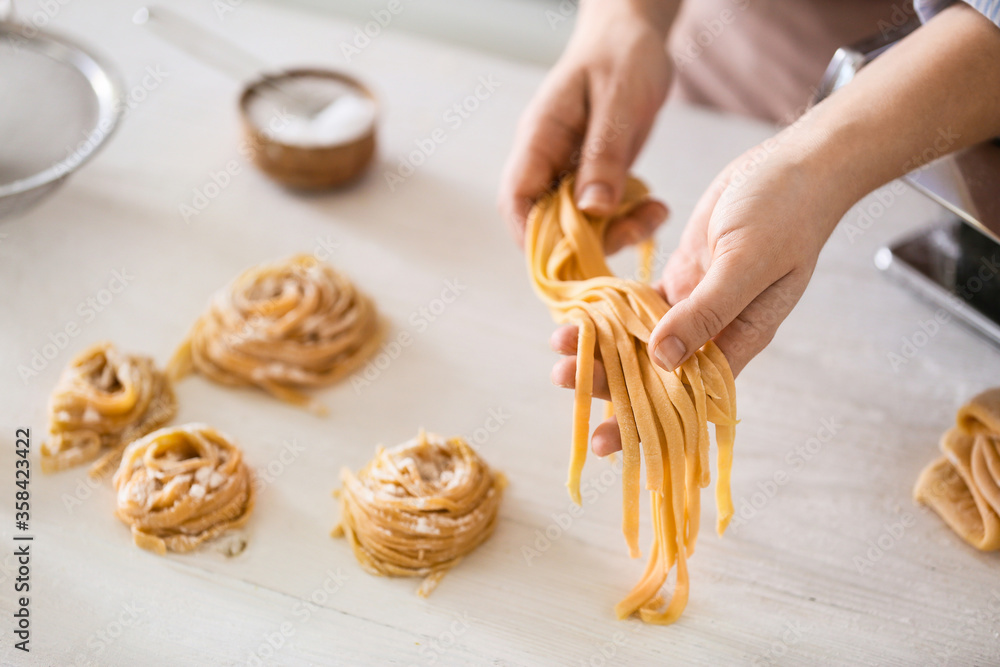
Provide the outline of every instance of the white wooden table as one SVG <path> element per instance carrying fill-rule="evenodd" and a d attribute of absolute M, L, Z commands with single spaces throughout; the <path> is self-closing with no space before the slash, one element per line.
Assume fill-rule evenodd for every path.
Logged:
<path fill-rule="evenodd" d="M 273 185 L 240 157 L 235 99 L 240 86 L 143 33 L 129 21 L 136 3 L 109 0 L 65 5 L 48 24 L 99 46 L 122 70 L 138 102 L 107 149 L 49 201 L 22 218 L 0 224 L 0 356 L 0 564 L 0 663 L 17 665 L 444 664 L 997 664 L 1000 660 L 1000 560 L 967 548 L 936 516 L 910 502 L 911 486 L 961 402 L 1000 380 L 1000 354 L 952 322 L 945 325 L 897 372 L 888 361 L 934 312 L 878 276 L 870 258 L 880 244 L 941 214 L 912 191 L 896 196 L 875 223 L 854 243 L 839 229 L 822 256 L 811 287 L 772 344 L 738 379 L 741 415 L 732 487 L 742 522 L 721 540 L 706 528 L 692 562 L 692 594 L 685 616 L 671 628 L 615 621 L 611 607 L 637 580 L 645 561 L 629 561 L 621 535 L 619 481 L 606 462 L 588 461 L 583 512 L 567 524 L 565 482 L 572 396 L 548 384 L 550 317 L 529 289 L 523 262 L 494 210 L 494 191 L 517 117 L 544 72 L 402 36 L 383 33 L 349 65 L 384 101 L 379 162 L 363 182 L 344 192 L 307 198 Z M 265 481 L 242 555 L 227 559 L 216 545 L 190 555 L 159 557 L 133 547 L 127 529 L 114 518 L 110 486 L 89 487 L 84 469 L 42 476 L 36 450 L 45 433 L 45 401 L 61 369 L 76 351 L 101 338 L 165 361 L 211 294 L 249 264 L 316 248 L 372 294 L 392 324 L 391 341 L 407 331 L 413 340 L 367 386 L 345 382 L 318 395 L 332 411 L 324 420 L 254 392 L 221 389 L 196 376 L 179 384 L 180 422 L 204 420 L 235 436 Z M 333 497 L 341 466 L 362 466 L 379 443 L 391 445 L 412 436 L 420 426 L 477 440 L 482 455 L 511 478 L 494 538 L 452 572 L 427 601 L 415 597 L 416 580 L 376 578 L 361 571 L 346 544 L 327 536 L 338 515 Z M 671 106 L 664 113 L 636 169 L 672 206 L 675 218 L 658 240 L 669 251 L 702 188 L 731 157 L 769 135 L 762 124 Z M 344 64 L 339 42 L 351 38 L 354 26 L 250 2 L 218 19 L 208 3 L 184 1 L 178 9 L 277 64 Z M 14 433 L 30 426 L 33 438 L 30 656 L 12 649 Z M 447 139 L 393 192 L 383 176 L 439 126 Z M 23 381 L 17 370 L 72 323 L 79 331 L 35 376 Z M 455 127 L 442 114 L 474 92 L 483 77 L 500 85 Z M 195 190 L 211 196 L 208 206 L 186 223 L 178 207 L 193 203 Z M 207 185 L 234 160 L 240 170 L 223 189 Z M 437 301 L 450 282 L 459 284 L 459 297 L 445 307 Z M 119 294 L 107 289 L 116 269 L 128 280 Z M 161 82 L 143 90 L 146 68 L 161 71 Z M 702 525 L 715 522 L 710 489 Z M 846 217 L 853 222 L 871 197 Z"/>

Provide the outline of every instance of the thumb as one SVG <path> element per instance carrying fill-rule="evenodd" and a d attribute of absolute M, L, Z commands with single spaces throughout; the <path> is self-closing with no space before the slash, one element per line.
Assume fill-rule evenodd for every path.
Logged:
<path fill-rule="evenodd" d="M 632 140 L 634 123 L 627 113 L 627 106 L 617 97 L 597 102 L 589 121 L 585 138 L 580 149 L 579 165 L 575 186 L 575 196 L 579 208 L 587 213 L 598 215 L 613 215 L 624 192 L 628 169 L 635 156 L 635 148 Z"/>
<path fill-rule="evenodd" d="M 707 273 L 687 298 L 680 301 L 669 310 L 656 325 L 650 337 L 647 349 L 652 359 L 668 371 L 674 370 L 705 344 L 716 336 L 735 320 L 754 299 L 771 282 L 762 274 L 754 271 L 752 264 L 741 260 L 738 255 L 731 253 L 714 259 Z"/>

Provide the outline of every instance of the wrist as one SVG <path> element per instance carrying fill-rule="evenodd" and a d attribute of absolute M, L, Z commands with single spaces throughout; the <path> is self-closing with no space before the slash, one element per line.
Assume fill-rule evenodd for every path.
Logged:
<path fill-rule="evenodd" d="M 810 196 L 816 204 L 822 208 L 824 215 L 816 217 L 816 222 L 823 227 L 824 239 L 832 232 L 838 222 L 854 204 L 895 176 L 886 178 L 887 170 L 878 162 L 886 157 L 871 148 L 883 143 L 869 135 L 871 129 L 863 118 L 830 105 L 825 108 L 817 105 L 775 137 L 776 147 L 788 172 L 810 184 Z"/>

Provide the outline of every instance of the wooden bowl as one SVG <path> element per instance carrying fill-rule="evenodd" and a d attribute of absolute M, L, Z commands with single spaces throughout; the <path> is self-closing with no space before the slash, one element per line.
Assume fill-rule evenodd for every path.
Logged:
<path fill-rule="evenodd" d="M 330 79 L 350 87 L 377 104 L 375 96 L 364 84 L 350 76 L 332 70 L 300 68 L 269 75 L 247 85 L 241 95 L 239 103 L 244 135 L 248 152 L 254 164 L 275 181 L 292 188 L 310 190 L 327 189 L 346 184 L 361 176 L 371 163 L 375 152 L 377 115 L 367 132 L 353 139 L 333 144 L 299 145 L 284 143 L 275 137 L 275 133 L 258 125 L 251 112 L 252 105 L 265 87 L 272 91 L 271 84 L 276 80 L 300 78 Z"/>

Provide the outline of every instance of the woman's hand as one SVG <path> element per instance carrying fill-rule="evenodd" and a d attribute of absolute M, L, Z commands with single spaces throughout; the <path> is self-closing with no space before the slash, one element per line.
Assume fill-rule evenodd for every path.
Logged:
<path fill-rule="evenodd" d="M 664 270 L 661 287 L 672 308 L 653 329 L 648 352 L 662 366 L 671 370 L 710 339 L 715 339 L 736 374 L 769 342 L 804 290 L 824 242 L 849 207 L 867 193 L 929 160 L 1000 135 L 1000 33 L 990 21 L 965 3 L 955 3 L 860 71 L 854 80 L 809 111 L 799 122 L 747 153 L 724 170 L 699 201 L 678 247 Z M 575 378 L 576 330 L 565 326 L 552 335 L 553 348 L 568 356 L 553 368 L 553 382 L 571 388 Z M 601 456 L 621 448 L 617 425 L 610 419 L 596 429 L 591 446 Z M 608 390 L 603 367 L 595 364 L 594 396 L 608 398 Z"/>
<path fill-rule="evenodd" d="M 498 204 L 518 244 L 523 244 L 525 219 L 533 203 L 564 175 L 577 171 L 575 196 L 581 209 L 591 213 L 606 215 L 614 211 L 623 193 L 628 170 L 648 135 L 658 110 L 665 100 L 672 76 L 672 64 L 665 51 L 666 36 L 678 2 L 647 0 L 628 2 L 582 2 L 578 25 L 566 50 L 522 116 L 500 188 Z M 664 210 L 642 207 L 609 227 L 605 242 L 609 252 L 649 236 L 662 221 Z"/>
<path fill-rule="evenodd" d="M 713 339 L 727 358 L 735 375 L 768 344 L 807 286 L 820 251 L 836 224 L 854 201 L 850 188 L 840 187 L 836 178 L 797 158 L 805 154 L 795 141 L 787 141 L 780 135 L 732 162 L 713 182 L 698 203 L 674 253 L 664 269 L 659 288 L 672 307 L 654 328 L 649 345 L 650 356 L 666 369 L 671 371 L 707 342 Z M 552 348 L 566 356 L 553 367 L 552 381 L 559 386 L 573 387 L 575 379 L 577 328 L 570 326 L 558 328 L 551 338 Z M 612 418 L 595 429 L 592 448 L 600 457 L 622 448 L 616 421 Z M 598 360 L 595 364 L 594 396 L 609 399 L 605 368 Z"/>

